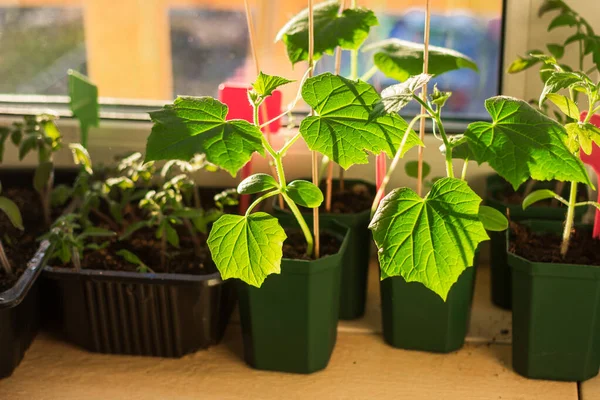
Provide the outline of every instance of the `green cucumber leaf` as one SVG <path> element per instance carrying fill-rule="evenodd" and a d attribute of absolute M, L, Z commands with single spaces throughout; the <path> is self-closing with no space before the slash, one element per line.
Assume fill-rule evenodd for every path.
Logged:
<path fill-rule="evenodd" d="M 404 168 L 407 175 L 408 176 L 416 179 L 418 176 L 418 161 L 410 161 L 405 164 Z M 422 179 L 426 178 L 429 174 L 431 170 L 430 166 L 427 162 L 423 162 L 422 165 Z"/>
<path fill-rule="evenodd" d="M 555 93 L 550 93 L 545 96 L 549 100 L 554 104 L 566 115 L 571 118 L 575 120 L 579 120 L 580 113 L 578 108 L 576 104 L 569 97 Z"/>
<path fill-rule="evenodd" d="M 97 127 L 99 124 L 98 88 L 85 76 L 74 70 L 68 70 L 68 81 L 70 101 L 70 107 L 73 114 L 79 121 L 81 126 L 81 143 L 84 148 L 87 147 L 87 136 L 89 127 Z"/>
<path fill-rule="evenodd" d="M 379 116 L 398 112 L 412 101 L 414 93 L 428 83 L 432 76 L 427 74 L 420 74 L 418 75 L 412 76 L 403 82 L 398 84 L 392 85 L 384 89 L 381 94 L 381 103 L 376 104 L 371 114 L 371 118 Z"/>
<path fill-rule="evenodd" d="M 566 135 L 565 130 L 560 124 L 544 115 L 532 107 L 527 102 L 506 96 L 496 96 L 487 100 L 485 104 L 493 122 L 472 122 L 465 133 L 471 152 L 478 163 L 488 162 L 492 168 L 510 183 L 515 190 L 530 177 L 537 180 L 553 180 L 581 182 L 590 185 L 590 180 L 582 162 L 570 152 L 563 142 Z"/>
<path fill-rule="evenodd" d="M 481 198 L 471 190 L 465 181 L 453 178 L 443 178 L 435 182 L 425 198 L 421 198 L 413 190 L 406 188 L 395 189 L 383 199 L 370 225 L 378 251 L 382 279 L 393 276 L 402 276 L 407 282 L 418 281 L 436 293 L 445 301 L 452 286 L 467 267 L 472 267 L 476 248 L 481 242 L 489 239 L 479 216 Z"/>
<path fill-rule="evenodd" d="M 214 223 L 207 242 L 213 259 L 223 279 L 237 278 L 252 286 L 260 287 L 268 275 L 274 273 L 280 273 L 283 243 L 287 237 L 283 229 L 279 224 L 277 219 L 264 212 L 256 212 L 247 216 L 233 215 L 224 215 Z"/>
<path fill-rule="evenodd" d="M 373 43 L 364 47 L 363 51 L 375 51 L 374 56 L 374 62 L 380 71 L 390 78 L 398 80 L 402 82 L 406 80 L 411 76 L 417 75 L 423 72 L 424 52 L 424 45 L 422 44 L 394 38 Z M 475 62 L 467 56 L 461 53 L 451 49 L 434 46 L 429 46 L 429 73 L 435 76 L 442 74 L 446 72 L 463 68 L 468 68 L 478 72 L 478 68 Z"/>
<path fill-rule="evenodd" d="M 523 210 L 527 209 L 528 207 L 537 202 L 548 199 L 560 199 L 560 197 L 550 189 L 540 189 L 532 192 L 526 196 L 522 203 Z"/>
<path fill-rule="evenodd" d="M 238 185 L 237 190 L 238 194 L 252 194 L 261 192 L 273 189 L 278 189 L 279 185 L 275 179 L 271 175 L 263 173 L 258 173 L 250 176 L 245 179 Z"/>
<path fill-rule="evenodd" d="M 330 73 L 326 73 L 308 79 L 302 89 L 302 97 L 315 111 L 317 115 L 305 118 L 300 124 L 300 132 L 311 150 L 320 152 L 346 169 L 354 164 L 368 164 L 368 152 L 376 154 L 384 152 L 390 157 L 394 156 L 408 127 L 408 123 L 396 114 L 392 114 L 373 118 L 371 114 L 375 105 L 381 102 L 381 98 L 372 86 L 360 80 L 354 81 Z M 403 150 L 402 155 L 414 146 L 422 144 L 415 132 L 411 130 Z"/>
<path fill-rule="evenodd" d="M 297 204 L 309 208 L 316 208 L 320 206 L 324 199 L 321 190 L 311 182 L 303 180 L 297 180 L 290 182 L 286 189 L 287 195 Z"/>
<path fill-rule="evenodd" d="M 255 92 L 264 97 L 270 96 L 274 90 L 283 85 L 293 82 L 293 80 L 289 80 L 283 77 L 264 74 L 261 70 L 259 75 L 254 83 L 252 83 L 252 88 L 253 86 Z"/>
<path fill-rule="evenodd" d="M 205 153 L 207 161 L 218 166 L 227 171 L 233 176 L 250 160 L 253 153 L 257 152 L 263 156 L 262 134 L 259 128 L 243 120 L 225 120 L 228 110 L 226 105 L 210 97 L 178 97 L 172 105 L 165 105 L 162 110 L 151 112 L 150 116 L 154 124 L 146 146 L 146 161 L 179 159 L 187 162 L 197 153 Z"/>
<path fill-rule="evenodd" d="M 486 230 L 493 231 L 505 231 L 508 227 L 508 220 L 504 214 L 492 207 L 481 205 L 479 209 L 479 219 L 483 225 Z"/>
<path fill-rule="evenodd" d="M 6 197 L 0 195 L 0 210 L 5 213 L 14 227 L 20 230 L 24 230 L 23 222 L 21 213 L 17 205 L 13 201 Z"/>
<path fill-rule="evenodd" d="M 324 54 L 333 54 L 336 47 L 340 46 L 344 50 L 358 50 L 369 34 L 371 27 L 378 25 L 378 20 L 373 11 L 363 8 L 346 9 L 339 13 L 340 3 L 336 0 L 319 3 L 313 8 L 314 26 L 314 60 L 318 60 Z M 308 60 L 308 9 L 304 9 L 287 23 L 279 32 L 276 37 L 276 41 L 282 40 L 285 44 L 288 57 L 293 64 Z"/>
<path fill-rule="evenodd" d="M 581 150 L 586 154 L 591 154 L 592 150 L 592 143 L 595 143 L 600 146 L 600 129 L 590 123 L 584 124 L 580 122 L 575 122 L 564 125 L 568 136 L 565 141 L 566 146 L 573 152 Z"/>

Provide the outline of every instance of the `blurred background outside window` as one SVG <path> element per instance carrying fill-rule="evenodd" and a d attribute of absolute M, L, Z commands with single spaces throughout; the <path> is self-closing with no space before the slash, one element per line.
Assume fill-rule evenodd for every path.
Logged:
<path fill-rule="evenodd" d="M 249 83 L 255 78 L 255 72 L 250 50 L 243 0 L 0 0 L 0 94 L 66 95 L 66 70 L 72 68 L 89 75 L 99 87 L 101 97 L 135 100 L 169 100 L 178 95 L 205 95 L 216 96 L 219 84 L 225 82 Z M 499 93 L 502 11 L 502 0 L 432 0 L 431 44 L 457 50 L 473 58 L 479 66 L 480 74 L 467 70 L 451 72 L 436 80 L 440 89 L 453 91 L 453 95 L 447 107 L 447 116 L 468 120 L 487 117 L 482 100 Z M 292 68 L 286 56 L 283 43 L 273 43 L 276 34 L 289 18 L 307 6 L 305 0 L 251 0 L 256 29 L 261 67 L 266 72 L 300 80 L 306 66 L 299 64 Z M 372 30 L 369 42 L 393 37 L 419 42 L 423 41 L 424 0 L 359 0 L 358 4 L 374 9 L 381 24 Z M 378 73 L 371 81 L 379 90 L 396 82 Z M 362 52 L 360 62 L 361 74 L 372 66 L 371 54 Z M 284 87 L 284 105 L 292 100 L 297 90 L 295 84 Z M 319 64 L 319 72 L 333 69 L 333 57 L 325 57 Z M 349 54 L 345 54 L 343 74 L 347 74 Z"/>

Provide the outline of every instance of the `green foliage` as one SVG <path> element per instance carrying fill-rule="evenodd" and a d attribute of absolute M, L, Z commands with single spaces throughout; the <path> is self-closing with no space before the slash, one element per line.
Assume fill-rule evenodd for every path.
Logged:
<path fill-rule="evenodd" d="M 382 101 L 372 86 L 362 81 L 352 81 L 337 75 L 326 73 L 307 80 L 302 90 L 302 97 L 315 111 L 317 115 L 305 118 L 300 125 L 300 132 L 311 150 L 321 152 L 344 168 L 347 168 L 354 164 L 363 164 L 368 162 L 367 152 L 378 154 L 384 152 L 391 157 L 396 153 L 408 125 L 405 120 L 395 114 L 372 118 L 373 108 Z M 417 135 L 411 130 L 409 138 L 402 153 L 421 143 Z"/>
<path fill-rule="evenodd" d="M 380 71 L 390 78 L 395 79 L 402 82 L 413 76 L 420 74 L 423 70 L 424 54 L 424 45 L 400 39 L 393 38 L 377 42 L 364 47 L 363 51 L 374 51 L 374 62 Z M 468 68 L 478 72 L 478 68 L 475 62 L 467 56 L 461 53 L 450 49 L 434 46 L 429 46 L 429 68 L 428 72 L 433 75 L 439 75 L 446 72 L 462 68 Z"/>
<path fill-rule="evenodd" d="M 87 173 L 91 175 L 93 173 L 92 169 L 92 165 L 90 156 L 86 148 L 82 145 L 78 143 L 73 143 L 68 145 L 73 155 L 73 160 L 76 165 L 80 165 L 84 168 Z"/>
<path fill-rule="evenodd" d="M 16 228 L 20 230 L 24 230 L 23 221 L 21 213 L 17 205 L 13 201 L 8 198 L 4 196 L 0 196 L 0 209 L 8 218 L 12 225 Z M 0 193 L 1 191 L 1 185 L 0 187 Z"/>
<path fill-rule="evenodd" d="M 395 189 L 383 199 L 369 227 L 373 232 L 373 236 L 379 250 L 378 254 L 381 270 L 381 279 L 393 276 L 402 276 L 408 282 L 417 281 L 422 283 L 445 300 L 451 287 L 466 268 L 473 265 L 474 253 L 479 243 L 488 239 L 484 226 L 478 218 L 481 199 L 468 186 L 466 182 L 452 178 L 445 178 L 436 181 L 428 195 L 424 199 L 408 188 Z"/>
<path fill-rule="evenodd" d="M 600 129 L 590 123 L 575 122 L 564 125 L 568 136 L 565 142 L 567 146 L 572 153 L 576 153 L 580 150 L 589 155 L 592 151 L 592 143 L 595 143 L 600 146 Z"/>
<path fill-rule="evenodd" d="M 493 231 L 505 231 L 508 227 L 508 221 L 504 214 L 492 207 L 482 205 L 479 209 L 478 217 L 480 221 L 483 225 L 486 230 Z"/>
<path fill-rule="evenodd" d="M 297 204 L 309 208 L 318 208 L 324 200 L 323 195 L 320 189 L 312 183 L 304 180 L 296 180 L 289 183 L 289 185 L 284 189 L 288 196 Z"/>
<path fill-rule="evenodd" d="M 522 203 L 522 207 L 524 210 L 533 204 L 540 201 L 548 199 L 556 199 L 564 203 L 567 203 L 563 198 L 555 193 L 551 190 L 547 189 L 540 189 L 532 192 L 526 196 Z"/>
<path fill-rule="evenodd" d="M 340 13 L 340 3 L 336 0 L 322 2 L 316 5 L 313 10 L 314 20 L 314 59 L 318 60 L 323 54 L 333 54 L 336 47 L 340 46 L 344 50 L 357 50 L 367 38 L 371 27 L 378 25 L 378 21 L 373 11 L 362 8 L 347 8 Z M 282 40 L 286 46 L 287 56 L 293 64 L 308 60 L 308 9 L 305 9 L 289 21 L 277 34 L 276 41 Z"/>
<path fill-rule="evenodd" d="M 504 96 L 497 96 L 486 101 L 486 107 L 492 118 L 492 122 L 477 122 L 470 124 L 465 135 L 468 140 L 469 149 L 478 163 L 486 162 L 516 189 L 530 177 L 537 180 L 563 180 L 580 182 L 590 184 L 589 178 L 581 161 L 566 148 L 563 142 L 566 134 L 562 126 L 533 108 L 527 102 Z"/>
<path fill-rule="evenodd" d="M 137 266 L 137 272 L 144 273 L 154 273 L 154 271 L 149 267 L 135 254 L 130 251 L 125 249 L 120 250 L 115 253 L 126 261 Z"/>
<path fill-rule="evenodd" d="M 165 105 L 162 110 L 149 113 L 154 124 L 146 146 L 146 161 L 161 160 L 188 160 L 198 153 L 204 153 L 207 161 L 224 169 L 234 176 L 240 168 L 248 162 L 254 152 L 264 155 L 262 143 L 262 133 L 257 127 L 245 121 L 239 120 L 225 121 L 229 107 L 211 97 L 178 97 L 172 105 Z"/>
<path fill-rule="evenodd" d="M 260 287 L 267 276 L 273 273 L 280 273 L 280 266 L 282 255 L 282 245 L 287 236 L 275 218 L 263 212 L 257 212 L 247 216 L 231 215 L 224 215 L 218 220 L 214 224 L 207 242 L 213 258 L 220 272 L 223 279 L 238 278 L 253 286 Z"/>
<path fill-rule="evenodd" d="M 545 97 L 549 100 L 554 104 L 566 115 L 571 119 L 578 120 L 580 113 L 577 106 L 573 100 L 566 96 L 555 93 L 550 93 Z"/>
<path fill-rule="evenodd" d="M 375 105 L 370 117 L 375 117 L 392 113 L 397 113 L 412 101 L 415 95 L 415 92 L 420 89 L 428 83 L 432 76 L 427 74 L 421 74 L 412 76 L 401 83 L 394 85 L 392 85 L 383 90 L 381 94 L 381 102 Z"/>
<path fill-rule="evenodd" d="M 405 165 L 404 169 L 407 176 L 411 177 L 416 179 L 418 176 L 418 161 L 410 161 L 405 164 Z M 425 179 L 430 173 L 431 169 L 430 165 L 426 162 L 422 162 L 422 178 Z"/>
<path fill-rule="evenodd" d="M 70 106 L 74 116 L 79 120 L 81 135 L 81 147 L 87 148 L 88 131 L 89 127 L 97 127 L 99 123 L 98 89 L 95 85 L 91 83 L 87 77 L 74 70 L 68 70 L 69 82 L 69 86 Z"/>
<path fill-rule="evenodd" d="M 258 173 L 250 176 L 245 179 L 238 185 L 237 190 L 239 194 L 253 194 L 262 192 L 279 188 L 279 185 L 275 179 L 270 175 L 262 173 Z"/>
<path fill-rule="evenodd" d="M 256 80 L 252 85 L 255 93 L 261 97 L 267 97 L 271 95 L 274 90 L 283 85 L 293 82 L 293 80 L 289 80 L 285 78 L 277 76 L 268 75 L 260 71 L 259 75 Z"/>

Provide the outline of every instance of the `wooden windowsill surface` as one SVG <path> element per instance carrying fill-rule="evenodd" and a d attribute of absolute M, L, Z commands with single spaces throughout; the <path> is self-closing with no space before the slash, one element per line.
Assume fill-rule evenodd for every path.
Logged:
<path fill-rule="evenodd" d="M 0 400 L 35 400 L 192 399 L 377 399 L 442 400 L 506 399 L 523 400 L 600 400 L 600 377 L 583 383 L 555 382 L 525 379 L 512 371 L 510 337 L 511 320 L 510 313 L 493 306 L 489 299 L 489 270 L 485 267 L 479 268 L 470 331 L 465 347 L 457 352 L 445 355 L 395 349 L 385 344 L 381 335 L 377 270 L 374 262 L 370 273 L 369 296 L 366 316 L 358 321 L 340 322 L 338 340 L 329 366 L 326 370 L 310 375 L 284 374 L 252 370 L 243 361 L 240 328 L 235 314 L 222 344 L 180 359 L 167 359 L 94 354 L 80 349 L 46 333 L 40 333 L 13 377 L 0 381 Z"/>

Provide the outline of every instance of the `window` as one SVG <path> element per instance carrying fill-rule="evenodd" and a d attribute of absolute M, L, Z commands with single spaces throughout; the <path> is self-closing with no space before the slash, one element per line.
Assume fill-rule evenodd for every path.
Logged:
<path fill-rule="evenodd" d="M 166 0 L 154 1 L 122 0 L 108 4 L 105 0 L 0 0 L 0 94 L 66 94 L 66 71 L 70 68 L 89 74 L 99 87 L 100 97 L 115 98 L 111 103 L 148 104 L 171 99 L 176 95 L 216 95 L 219 84 L 226 81 L 249 82 L 255 77 L 254 64 L 251 57 L 243 0 Z M 434 0 L 432 4 L 431 44 L 454 48 L 474 58 L 480 68 L 480 74 L 465 70 L 452 72 L 436 80 L 440 88 L 454 92 L 445 115 L 462 120 L 488 117 L 482 105 L 484 99 L 498 93 L 500 72 L 502 0 L 481 1 L 477 0 Z M 277 32 L 291 17 L 306 6 L 305 0 L 251 0 L 256 31 L 261 70 L 299 80 L 305 70 L 301 64 L 293 68 L 288 62 L 283 44 L 273 42 Z M 370 41 L 395 37 L 421 42 L 423 37 L 423 2 L 419 0 L 384 1 L 372 2 L 358 0 L 359 5 L 374 6 L 381 25 L 373 29 Z M 290 102 L 297 92 L 294 84 L 282 87 L 284 104 Z M 371 82 L 381 89 L 395 82 L 378 73 Z M 319 65 L 319 72 L 333 69 L 333 57 L 326 57 Z M 368 70 L 371 65 L 370 54 L 361 53 L 361 72 Z M 344 66 L 342 73 L 348 72 L 348 52 L 344 52 Z"/>

